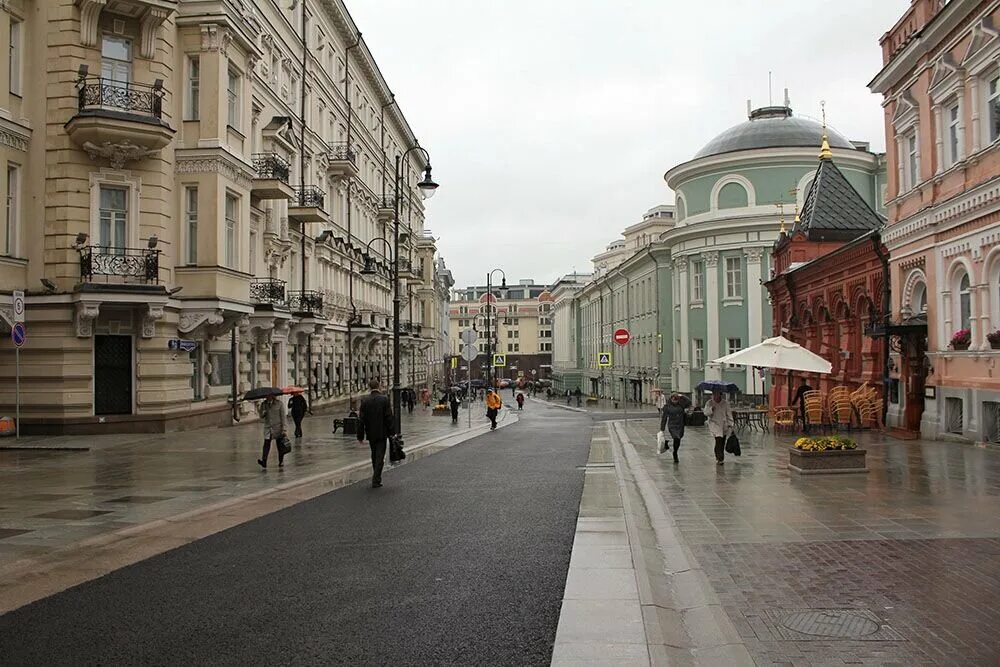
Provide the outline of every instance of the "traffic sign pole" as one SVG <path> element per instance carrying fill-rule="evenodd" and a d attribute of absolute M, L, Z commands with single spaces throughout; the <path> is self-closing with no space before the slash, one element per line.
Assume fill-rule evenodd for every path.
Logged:
<path fill-rule="evenodd" d="M 19 360 L 20 346 L 16 346 L 15 349 L 15 429 L 15 438 L 19 440 L 20 414 L 20 400 L 19 385 L 20 367 Z"/>

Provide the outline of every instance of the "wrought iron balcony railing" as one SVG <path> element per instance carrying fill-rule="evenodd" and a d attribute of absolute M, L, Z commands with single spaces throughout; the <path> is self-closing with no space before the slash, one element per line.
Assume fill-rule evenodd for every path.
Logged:
<path fill-rule="evenodd" d="M 272 278 L 252 278 L 250 286 L 250 296 L 253 302 L 259 304 L 284 305 L 286 300 L 285 281 Z"/>
<path fill-rule="evenodd" d="M 81 280 L 91 282 L 97 276 L 106 276 L 105 283 L 128 283 L 137 282 L 155 284 L 159 284 L 159 250 L 146 248 L 142 249 L 102 246 L 87 246 L 80 249 Z"/>
<path fill-rule="evenodd" d="M 395 205 L 395 193 L 386 193 L 379 196 L 379 202 L 378 207 L 382 209 L 394 209 Z"/>
<path fill-rule="evenodd" d="M 84 77 L 78 81 L 78 98 L 80 111 L 105 109 L 124 112 L 140 116 L 147 116 L 158 119 L 162 119 L 162 99 L 164 95 L 162 84 L 158 83 L 152 86 L 127 82 L 122 82 L 96 77 Z"/>
<path fill-rule="evenodd" d="M 325 197 L 325 192 L 316 186 L 312 185 L 294 186 L 295 195 L 293 201 L 300 207 L 312 207 L 324 209 Z"/>
<path fill-rule="evenodd" d="M 346 142 L 328 142 L 328 159 L 332 161 L 348 161 L 356 165 L 357 151 L 355 147 L 350 145 Z"/>
<path fill-rule="evenodd" d="M 276 153 L 270 152 L 264 153 L 256 153 L 252 155 L 252 162 L 258 178 L 263 179 L 275 179 L 287 184 L 289 183 L 290 163 Z"/>
<path fill-rule="evenodd" d="M 314 290 L 307 290 L 305 291 L 294 291 L 290 292 L 288 301 L 290 310 L 295 313 L 300 314 L 317 315 L 322 313 L 323 309 L 323 297 L 322 293 Z"/>

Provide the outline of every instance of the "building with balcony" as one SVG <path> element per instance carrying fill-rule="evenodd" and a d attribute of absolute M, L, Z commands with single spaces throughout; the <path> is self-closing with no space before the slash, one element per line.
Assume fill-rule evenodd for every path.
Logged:
<path fill-rule="evenodd" d="M 391 280 L 358 275 L 365 253 L 386 264 L 393 258 L 372 238 L 389 236 L 397 209 L 405 236 L 399 260 L 433 262 L 436 246 L 424 244 L 424 208 L 414 185 L 424 165 L 415 151 L 404 164 L 398 189 L 389 166 L 417 140 L 342 0 L 266 3 L 247 0 L 11 0 L 0 5 L 0 38 L 9 63 L 0 69 L 0 159 L 7 165 L 7 213 L 0 237 L 0 330 L 12 326 L 11 291 L 26 289 L 29 342 L 22 350 L 22 432 L 91 432 L 176 430 L 254 418 L 251 405 L 231 402 L 254 385 L 305 385 L 314 405 L 346 404 L 374 378 L 386 378 L 391 367 Z M 401 356 L 404 375 L 426 382 L 428 364 L 413 361 L 437 339 L 424 318 L 435 306 L 413 309 Z M 13 349 L 5 333 L 0 348 L 0 414 L 13 413 Z M 401 290 L 436 296 L 431 275 L 406 268 Z"/>
<path fill-rule="evenodd" d="M 891 398 L 887 418 L 890 426 L 929 438 L 1000 442 L 1000 382 L 994 369 L 1000 356 L 989 339 L 1000 327 L 1000 134 L 1000 5 L 986 0 L 913 0 L 904 15 L 880 38 L 884 65 L 868 86 L 883 97 L 888 155 L 888 226 L 882 236 L 891 256 L 892 319 L 886 332 L 891 338 Z"/>

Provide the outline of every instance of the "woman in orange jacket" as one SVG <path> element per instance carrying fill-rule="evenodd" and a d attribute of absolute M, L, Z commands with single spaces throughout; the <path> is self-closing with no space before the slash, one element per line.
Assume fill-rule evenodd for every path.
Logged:
<path fill-rule="evenodd" d="M 499 394 L 492 389 L 488 389 L 486 397 L 487 416 L 491 423 L 491 431 L 496 429 L 497 425 L 496 423 L 499 410 L 501 408 L 502 404 Z"/>

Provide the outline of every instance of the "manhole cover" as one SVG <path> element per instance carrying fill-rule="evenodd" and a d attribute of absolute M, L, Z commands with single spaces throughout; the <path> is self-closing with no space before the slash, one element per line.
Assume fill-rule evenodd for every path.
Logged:
<path fill-rule="evenodd" d="M 819 611 L 802 611 L 789 614 L 783 617 L 780 622 L 785 627 L 794 631 L 815 636 L 856 639 L 876 633 L 880 627 L 878 623 L 860 613 L 847 610 L 823 610 Z"/>

